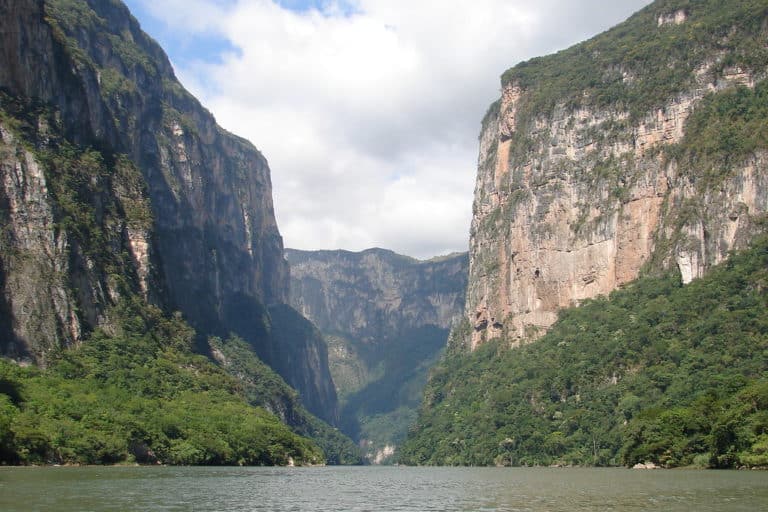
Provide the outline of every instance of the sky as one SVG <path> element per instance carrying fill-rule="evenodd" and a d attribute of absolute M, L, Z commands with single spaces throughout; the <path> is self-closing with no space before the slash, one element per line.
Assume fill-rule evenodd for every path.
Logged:
<path fill-rule="evenodd" d="M 489 105 L 500 96 L 500 74 L 520 61 L 560 50 L 612 27 L 651 1 L 647 0 L 177 0 L 125 0 L 144 30 L 164 47 L 182 84 L 205 104 L 224 128 L 253 142 L 270 163 L 276 217 L 286 247 L 301 249 L 344 249 L 356 251 L 379 246 L 421 259 L 467 249 L 477 162 L 479 125 Z"/>

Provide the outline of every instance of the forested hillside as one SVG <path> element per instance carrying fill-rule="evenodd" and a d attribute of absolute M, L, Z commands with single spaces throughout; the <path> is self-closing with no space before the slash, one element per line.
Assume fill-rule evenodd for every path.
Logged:
<path fill-rule="evenodd" d="M 615 27 L 560 52 L 518 63 L 501 75 L 501 98 L 490 106 L 482 122 L 470 244 L 470 270 L 464 322 L 451 332 L 449 353 L 433 372 L 420 414 L 402 451 L 402 461 L 413 464 L 586 465 L 632 465 L 645 461 L 668 467 L 766 467 L 768 368 L 766 298 L 766 232 L 768 216 L 768 50 L 768 2 L 764 0 L 655 0 Z"/>
<path fill-rule="evenodd" d="M 502 340 L 486 344 L 468 355 L 454 348 L 432 373 L 419 421 L 401 452 L 401 461 L 410 464 L 484 465 L 629 465 L 649 461 L 665 467 L 687 466 L 725 468 L 768 466 L 768 247 L 768 239 L 762 237 L 750 250 L 734 255 L 703 278 L 682 286 L 679 274 L 643 278 L 611 294 L 562 311 L 552 329 L 536 343 L 510 350 Z"/>
<path fill-rule="evenodd" d="M 80 347 L 61 351 L 52 357 L 48 368 L 21 367 L 12 362 L 0 360 L 0 463 L 21 464 L 108 464 L 134 462 L 193 465 L 198 464 L 256 465 L 315 464 L 325 461 L 323 453 L 312 441 L 295 434 L 273 414 L 247 403 L 240 382 L 202 356 L 191 353 L 195 332 L 179 318 L 166 318 L 161 311 L 127 298 L 112 314 L 119 319 L 116 332 L 97 331 Z"/>

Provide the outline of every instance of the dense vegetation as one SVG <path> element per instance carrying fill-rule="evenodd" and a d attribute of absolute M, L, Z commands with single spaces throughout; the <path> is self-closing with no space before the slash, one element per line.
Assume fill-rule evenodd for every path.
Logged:
<path fill-rule="evenodd" d="M 551 111 L 557 101 L 572 105 L 585 103 L 601 106 L 610 105 L 617 106 L 635 116 L 645 115 L 650 109 L 657 107 L 692 84 L 698 67 L 720 53 L 727 56 L 717 62 L 716 73 L 735 66 L 748 70 L 762 71 L 768 64 L 768 50 L 762 43 L 766 29 L 764 21 L 768 15 L 768 3 L 762 0 L 658 0 L 623 23 L 592 39 L 551 56 L 534 58 L 507 70 L 502 77 L 502 83 L 515 82 L 528 91 L 518 116 L 518 123 L 527 123 L 533 114 Z M 670 23 L 659 25 L 659 19 L 671 16 L 680 11 L 684 12 L 688 20 L 681 24 Z"/>
<path fill-rule="evenodd" d="M 580 307 L 563 311 L 549 333 L 531 345 L 511 350 L 498 341 L 486 344 L 470 354 L 452 350 L 433 372 L 419 418 L 400 454 L 402 462 L 412 464 L 487 465 L 546 465 L 550 464 L 627 465 L 648 461 L 668 467 L 689 466 L 725 468 L 768 465 L 768 240 L 762 238 L 751 249 L 733 256 L 705 277 L 682 287 L 679 276 L 645 277 L 607 297 L 589 300 Z"/>
<path fill-rule="evenodd" d="M 762 80 L 751 89 L 743 86 L 727 89 L 703 98 L 686 122 L 686 134 L 679 144 L 669 146 L 663 149 L 668 159 L 676 159 L 684 170 L 695 173 L 704 186 L 718 185 L 731 169 L 759 150 L 768 150 L 768 81 Z"/>
<path fill-rule="evenodd" d="M 126 299 L 110 314 L 119 319 L 114 334 L 96 330 L 87 342 L 76 348 L 64 350 L 55 355 L 49 368 L 22 367 L 10 361 L 0 360 L 0 462 L 29 464 L 48 463 L 102 464 L 131 462 L 181 464 L 257 464 L 318 463 L 323 461 L 323 453 L 312 442 L 293 433 L 273 415 L 261 408 L 249 406 L 243 396 L 239 383 L 205 357 L 191 354 L 194 332 L 180 318 L 167 318 L 158 310 L 139 301 Z"/>
<path fill-rule="evenodd" d="M 362 464 L 361 456 L 355 444 L 347 437 L 334 428 L 311 414 L 302 406 L 297 392 L 292 388 L 277 374 L 260 360 L 256 356 L 246 342 L 236 336 L 225 340 L 213 337 L 210 342 L 214 355 L 229 374 L 239 380 L 248 402 L 253 405 L 262 407 L 277 415 L 297 433 L 310 438 L 324 450 L 327 464 Z"/>

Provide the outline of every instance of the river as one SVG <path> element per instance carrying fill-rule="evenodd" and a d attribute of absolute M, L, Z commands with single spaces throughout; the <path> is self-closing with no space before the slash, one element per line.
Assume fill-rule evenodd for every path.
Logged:
<path fill-rule="evenodd" d="M 45 467 L 41 468 L 0 468 L 0 510 L 4 512 L 20 511 L 93 512 L 108 511 L 286 511 L 532 511 L 562 512 L 593 511 L 768 511 L 768 472 L 744 471 L 633 470 L 621 469 L 334 467 L 295 468 L 96 467 Z"/>

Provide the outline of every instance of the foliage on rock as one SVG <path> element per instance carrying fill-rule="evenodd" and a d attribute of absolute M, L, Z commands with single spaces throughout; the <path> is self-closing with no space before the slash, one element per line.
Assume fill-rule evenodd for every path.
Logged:
<path fill-rule="evenodd" d="M 565 102 L 571 106 L 588 105 L 599 107 L 618 105 L 636 117 L 661 106 L 671 97 L 684 91 L 693 84 L 696 69 L 714 57 L 727 55 L 717 63 L 719 72 L 734 67 L 761 72 L 768 66 L 768 49 L 758 43 L 766 30 L 764 22 L 768 14 L 768 5 L 762 0 L 659 0 L 646 7 L 624 22 L 592 39 L 551 56 L 534 58 L 507 70 L 502 77 L 502 84 L 517 83 L 529 92 L 521 119 L 521 128 L 533 114 L 551 110 L 557 102 Z M 677 13 L 685 17 L 685 23 L 665 23 L 664 19 Z"/>
<path fill-rule="evenodd" d="M 328 464 L 341 464 L 345 465 L 360 464 L 362 460 L 356 445 L 347 437 L 337 430 L 308 412 L 302 404 L 297 392 L 292 388 L 276 373 L 256 357 L 249 345 L 240 338 L 232 337 L 225 340 L 213 337 L 209 340 L 214 356 L 226 371 L 239 382 L 248 401 L 252 405 L 264 408 L 277 416 L 296 433 L 309 438 L 323 450 Z"/>

